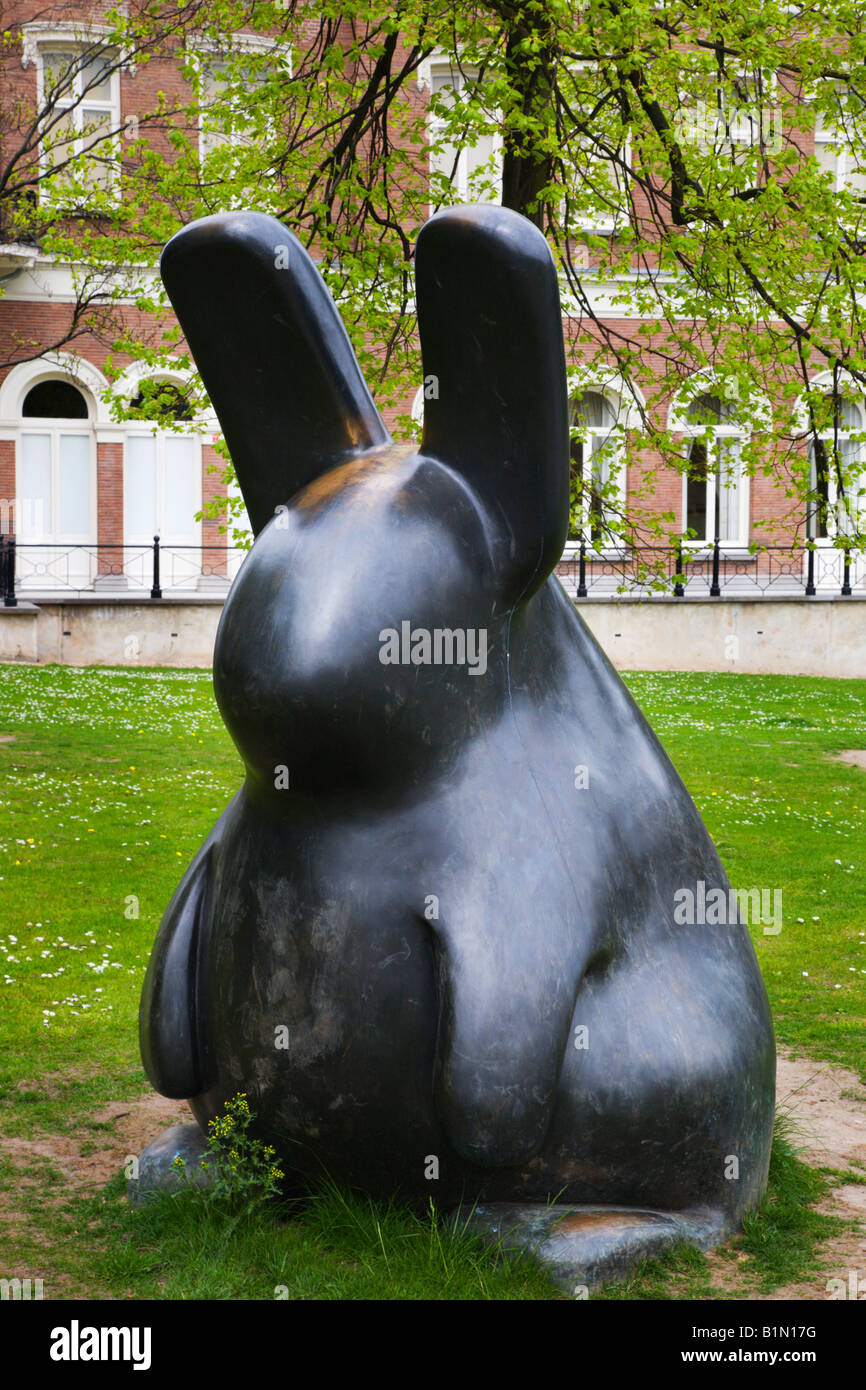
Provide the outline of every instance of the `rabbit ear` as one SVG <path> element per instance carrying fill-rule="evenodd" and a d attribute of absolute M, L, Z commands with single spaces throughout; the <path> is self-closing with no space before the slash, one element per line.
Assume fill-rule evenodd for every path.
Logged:
<path fill-rule="evenodd" d="M 233 213 L 204 218 L 187 226 L 170 240 L 161 257 L 161 275 L 222 427 L 254 532 L 258 533 L 281 503 L 286 503 L 298 490 L 354 453 L 390 441 L 368 390 L 332 297 L 306 251 L 287 229 L 273 217 L 255 213 Z"/>
<path fill-rule="evenodd" d="M 419 233 L 416 251 L 416 290 L 425 384 L 424 452 L 453 467 L 479 494 L 491 520 L 499 554 L 498 572 L 505 597 L 515 601 L 537 589 L 560 557 L 567 535 L 569 503 L 569 437 L 565 364 L 557 277 L 551 253 L 541 232 L 520 214 L 497 206 L 483 205 L 444 210 L 428 221 Z"/>

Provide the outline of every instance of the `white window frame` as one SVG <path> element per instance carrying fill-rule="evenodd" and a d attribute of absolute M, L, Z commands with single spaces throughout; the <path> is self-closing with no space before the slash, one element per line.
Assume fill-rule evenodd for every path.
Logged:
<path fill-rule="evenodd" d="M 105 154 L 110 150 L 110 176 L 105 185 L 99 184 L 82 192 L 87 202 L 73 197 L 72 190 L 62 184 L 66 164 L 58 171 L 59 184 L 52 189 L 50 182 L 55 167 L 44 145 L 44 129 L 40 132 L 39 153 L 40 176 L 47 181 L 40 184 L 40 198 L 61 204 L 72 203 L 86 211 L 89 201 L 107 197 L 112 205 L 116 205 L 120 195 L 120 138 L 123 127 L 120 77 L 123 51 L 110 42 L 100 45 L 100 38 L 108 38 L 111 31 L 105 26 L 90 26 L 86 28 L 73 24 L 46 25 L 25 26 L 22 65 L 26 67 L 33 63 L 36 68 L 38 110 L 42 110 L 47 98 L 45 61 L 48 54 L 61 52 L 68 53 L 73 61 L 88 53 L 95 59 L 101 49 L 113 55 L 111 61 L 115 66 L 109 75 L 110 95 L 108 99 L 92 97 L 84 91 L 82 66 L 76 69 L 68 95 L 57 101 L 53 112 L 72 112 L 77 135 L 69 144 L 69 161 L 84 156 L 92 145 Z M 85 107 L 108 114 L 111 134 L 93 139 L 83 131 Z M 135 66 L 131 64 L 124 69 L 131 74 L 135 73 Z"/>
<path fill-rule="evenodd" d="M 49 546 L 91 546 L 97 544 L 97 476 L 95 438 L 92 418 L 32 417 L 22 415 L 19 433 L 20 441 L 26 436 L 50 436 L 51 491 L 52 515 L 41 533 L 26 534 L 16 519 L 21 543 Z M 89 486 L 89 513 L 87 530 L 79 533 L 63 532 L 59 529 L 60 509 L 60 436 L 73 435 L 86 438 L 88 442 Z M 16 472 L 21 466 L 21 455 L 17 455 Z M 22 524 L 27 516 L 26 504 L 21 517 Z M 77 383 L 72 383 L 80 391 Z"/>
<path fill-rule="evenodd" d="M 847 500 L 839 498 L 835 470 L 831 470 L 828 477 L 827 498 L 827 536 L 819 537 L 811 534 L 817 519 L 815 502 L 808 504 L 806 534 L 808 540 L 813 541 L 817 548 L 835 548 L 835 540 L 841 536 L 850 535 L 856 531 L 858 517 L 866 517 L 866 491 L 859 496 Z M 860 428 L 840 427 L 834 431 L 832 427 L 818 432 L 818 438 L 827 444 L 831 454 L 836 442 L 846 439 L 855 439 L 866 432 L 866 401 L 862 398 L 854 402 L 860 413 Z M 817 474 L 815 452 L 815 438 L 811 436 L 808 443 L 808 454 L 810 470 L 810 490 L 814 491 L 817 486 Z M 859 460 L 862 466 L 859 478 L 859 489 L 866 490 L 866 441 L 861 439 L 858 443 Z M 840 527 L 840 518 L 844 507 L 849 525 Z"/>
<path fill-rule="evenodd" d="M 621 421 L 621 402 L 602 386 L 594 383 L 581 384 L 569 393 L 569 410 L 571 419 L 577 401 L 582 395 L 591 394 L 601 397 L 614 414 L 613 423 L 607 427 L 585 426 L 578 428 L 577 435 L 585 449 L 589 445 L 589 463 L 591 468 L 594 457 L 591 446 L 593 439 L 600 439 L 609 446 L 608 476 L 615 474 L 616 493 L 620 506 L 624 508 L 626 496 L 626 467 L 624 453 L 624 427 Z M 592 539 L 589 520 L 590 502 L 588 498 L 582 505 L 579 532 L 576 536 L 571 536 L 571 501 L 569 505 L 569 534 L 564 549 L 564 556 L 568 557 L 579 552 L 583 536 L 587 554 L 602 557 L 622 554 L 624 547 L 623 541 L 609 541 L 598 550 Z M 584 454 L 584 467 L 588 460 Z M 570 441 L 575 437 L 570 432 Z M 577 428 L 571 424 L 570 430 Z"/>
<path fill-rule="evenodd" d="M 716 118 L 724 123 L 728 138 L 732 146 L 741 145 L 750 148 L 768 148 L 764 138 L 766 125 L 764 117 L 778 90 L 778 75 L 773 69 L 761 69 L 762 92 L 757 124 L 753 118 L 752 111 L 757 103 L 732 106 L 732 95 L 724 88 L 716 87 L 717 99 Z M 736 78 L 748 82 L 751 75 L 741 71 L 732 75 Z M 733 119 L 729 119 L 727 113 L 730 109 L 733 113 Z"/>
<path fill-rule="evenodd" d="M 91 389 L 61 363 L 47 361 L 20 365 L 7 378 L 8 391 L 17 395 L 14 430 L 2 435 L 15 440 L 16 493 L 15 526 L 19 546 L 17 585 L 23 593 L 79 591 L 91 588 L 97 562 L 98 526 L 97 418 L 99 401 Z M 88 444 L 88 524 L 86 532 L 63 532 L 58 529 L 60 518 L 60 435 L 73 435 L 85 438 Z M 23 438 L 49 435 L 51 506 L 51 517 L 44 518 L 40 531 L 28 529 L 30 509 L 23 494 Z M 25 400 L 32 389 L 49 380 L 62 380 L 73 386 L 83 396 L 87 409 L 87 417 L 25 416 L 23 410 Z M 98 377 L 88 364 L 82 364 L 89 376 Z"/>
<path fill-rule="evenodd" d="M 175 427 L 164 428 L 157 420 L 126 420 L 122 423 L 124 504 L 123 515 L 124 544 L 131 547 L 152 544 L 154 535 L 159 535 L 161 544 L 180 546 L 186 544 L 201 545 L 202 521 L 195 522 L 193 531 L 181 538 L 179 533 L 168 533 L 165 529 L 166 465 L 165 461 L 166 441 L 171 438 L 191 439 L 195 445 L 195 493 L 194 512 L 202 511 L 202 448 L 215 424 L 215 417 L 208 413 L 194 415 L 188 420 L 178 420 Z M 155 440 L 155 531 L 148 533 L 132 530 L 126 499 L 127 441 L 135 437 Z M 118 393 L 128 405 L 147 383 L 175 388 L 186 397 L 190 384 L 189 374 L 169 371 L 155 371 L 132 367 L 121 379 Z"/>
<path fill-rule="evenodd" d="M 613 160 L 602 154 L 591 154 L 589 157 L 594 164 L 611 167 L 614 181 L 619 191 L 621 202 L 618 212 L 611 212 L 608 216 L 601 213 L 594 217 L 587 213 L 581 213 L 579 221 L 573 222 L 574 230 L 587 235 L 600 236 L 613 236 L 628 218 L 628 206 L 627 175 L 615 164 Z M 597 65 L 589 60 L 572 62 L 569 69 L 574 73 L 593 70 Z M 622 161 L 627 167 L 631 168 L 631 141 L 626 139 L 622 152 Z"/>
<path fill-rule="evenodd" d="M 844 127 L 840 127 L 821 111 L 816 111 L 814 127 L 814 142 L 816 159 L 819 155 L 819 149 L 825 153 L 824 169 L 829 161 L 826 157 L 826 152 L 835 150 L 832 170 L 834 181 L 834 192 L 839 193 L 849 188 L 847 181 L 852 174 L 859 174 L 866 184 L 866 154 L 861 156 L 861 167 L 857 168 L 854 163 L 855 156 L 848 141 Z M 854 195 L 866 196 L 866 186 L 857 189 L 853 188 L 849 189 Z"/>
<path fill-rule="evenodd" d="M 144 531 L 134 532 L 130 526 L 126 506 L 124 506 L 124 544 L 131 547 L 152 543 L 155 534 L 159 536 L 161 546 L 201 545 L 201 522 L 193 521 L 193 528 L 189 534 L 181 537 L 180 533 L 170 533 L 165 530 L 166 472 L 166 441 L 171 438 L 190 440 L 194 443 L 195 468 L 194 473 L 196 482 L 194 512 L 200 511 L 202 504 L 202 467 L 201 434 L 191 425 L 189 430 L 148 429 L 134 426 L 126 431 L 124 442 L 124 501 L 126 501 L 126 442 L 132 438 L 147 438 L 155 441 L 155 507 L 156 523 L 155 530 L 146 535 Z"/>
<path fill-rule="evenodd" d="M 204 575 L 204 553 L 202 549 L 202 521 L 193 519 L 202 509 L 202 434 L 191 420 L 185 430 L 148 428 L 146 421 L 138 426 L 132 421 L 124 434 L 123 479 L 123 524 L 124 570 L 132 587 L 150 588 L 152 581 L 152 551 L 154 536 L 159 536 L 161 561 L 160 580 L 163 589 L 194 589 L 202 586 Z M 170 438 L 189 439 L 194 443 L 193 466 L 195 487 L 191 531 L 186 534 L 166 531 L 166 504 L 167 482 L 166 445 Z M 145 438 L 154 441 L 154 496 L 155 528 L 149 532 L 132 530 L 127 486 L 128 444 L 132 438 Z"/>
<path fill-rule="evenodd" d="M 737 537 L 720 537 L 720 548 L 729 553 L 748 549 L 749 517 L 749 480 L 742 468 L 742 447 L 748 440 L 748 430 L 741 423 L 694 424 L 684 421 L 681 425 L 683 436 L 684 455 L 687 465 L 694 440 L 705 440 L 708 453 L 706 483 L 706 533 L 703 538 L 699 537 L 684 540 L 682 545 L 691 551 L 708 551 L 712 549 L 717 528 L 716 503 L 716 485 L 718 477 L 718 446 L 720 441 L 727 440 L 740 444 L 737 456 L 737 480 L 735 486 L 737 509 Z M 682 525 L 685 530 L 688 523 L 688 497 L 689 477 L 686 469 L 682 481 Z M 702 395 L 719 394 L 718 388 L 699 386 L 693 393 L 686 407 Z"/>
<path fill-rule="evenodd" d="M 177 421 L 177 427 L 163 427 L 157 420 L 112 419 L 110 441 L 123 445 L 123 485 L 124 495 L 122 541 L 124 548 L 124 566 L 131 588 L 151 587 L 153 534 L 159 534 L 162 554 L 161 583 L 164 589 L 210 588 L 212 582 L 202 571 L 204 556 L 200 548 L 190 552 L 180 548 L 189 545 L 201 547 L 203 543 L 203 521 L 194 522 L 194 531 L 182 537 L 165 531 L 165 442 L 169 437 L 192 438 L 196 443 L 194 468 L 195 476 L 194 513 L 203 509 L 204 475 L 203 450 L 206 444 L 215 443 L 219 435 L 219 423 L 211 407 L 207 406 L 194 411 L 190 420 Z M 127 491 L 127 441 L 133 435 L 157 440 L 155 492 L 156 531 L 132 530 Z M 195 383 L 194 373 L 188 368 L 165 366 L 155 367 L 137 363 L 127 368 L 117 380 L 111 393 L 112 399 L 127 408 L 146 383 L 174 386 L 189 399 Z"/>
<path fill-rule="evenodd" d="M 287 77 L 292 77 L 294 61 L 293 48 L 289 45 L 277 45 L 269 38 L 251 34 L 235 34 L 225 46 L 198 37 L 190 42 L 187 52 L 187 60 L 195 70 L 199 91 L 198 132 L 198 159 L 202 165 L 217 148 L 228 146 L 243 149 L 248 143 L 248 138 L 240 129 L 230 135 L 205 130 L 205 117 L 203 108 L 207 99 L 205 92 L 214 86 L 211 75 L 215 67 L 233 55 L 270 55 L 275 66 L 279 63 L 285 64 Z M 243 106 L 239 95 L 238 102 L 241 111 Z"/>
<path fill-rule="evenodd" d="M 432 54 L 420 67 L 418 80 L 420 86 L 426 86 L 433 98 L 433 80 L 446 71 L 457 80 L 454 84 L 455 104 L 461 101 L 466 81 L 473 82 L 477 77 L 477 68 L 471 64 L 462 64 L 451 55 L 440 52 Z M 469 190 L 468 152 L 478 146 L 463 145 L 458 151 L 451 182 L 459 204 L 478 200 Z M 502 159 L 503 143 L 501 129 L 491 133 L 491 155 L 494 159 L 494 169 L 491 176 L 497 198 L 501 197 L 502 181 Z M 441 119 L 428 110 L 427 123 L 427 139 L 428 171 L 430 179 L 436 171 L 433 167 L 432 145 L 444 128 Z M 443 205 L 430 200 L 428 207 L 431 216 Z"/>

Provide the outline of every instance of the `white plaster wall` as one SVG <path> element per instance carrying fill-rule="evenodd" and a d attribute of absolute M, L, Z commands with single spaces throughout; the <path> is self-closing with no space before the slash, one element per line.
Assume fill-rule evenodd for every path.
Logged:
<path fill-rule="evenodd" d="M 866 603 L 858 599 L 812 599 L 778 600 L 765 598 L 750 600 L 716 600 L 582 601 L 575 606 L 616 667 L 623 669 L 721 671 L 727 670 L 760 674 L 796 674 L 831 677 L 866 678 Z"/>
<path fill-rule="evenodd" d="M 590 600 L 577 603 L 577 609 L 616 666 L 623 669 L 724 671 L 866 678 L 866 602 L 858 599 L 765 600 Z M 81 601 L 61 603 L 50 601 L 0 612 L 0 660 L 39 663 L 209 667 L 222 606 L 221 601 L 99 602 Z"/>
<path fill-rule="evenodd" d="M 40 603 L 36 612 L 0 611 L 0 660 L 30 661 L 40 664 L 211 667 L 215 636 L 222 609 L 222 602 L 163 602 L 151 604 L 115 602 Z"/>

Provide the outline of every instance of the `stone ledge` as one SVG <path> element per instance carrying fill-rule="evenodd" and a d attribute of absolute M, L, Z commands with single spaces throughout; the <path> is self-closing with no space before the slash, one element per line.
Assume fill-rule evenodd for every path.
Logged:
<path fill-rule="evenodd" d="M 534 1256 L 548 1271 L 556 1285 L 574 1297 L 586 1297 L 589 1290 L 609 1280 L 621 1278 L 640 1260 L 659 1254 L 680 1242 L 702 1250 L 710 1249 L 731 1234 L 732 1228 L 721 1212 L 700 1206 L 678 1212 L 604 1205 L 528 1204 L 495 1203 L 477 1206 L 465 1216 L 458 1210 L 452 1220 L 479 1234 L 484 1242 L 504 1257 L 525 1253 Z"/>
<path fill-rule="evenodd" d="M 0 616 L 7 616 L 11 617 L 20 616 L 36 616 L 41 610 L 39 606 L 31 602 L 19 599 L 17 605 L 13 607 L 0 606 Z"/>

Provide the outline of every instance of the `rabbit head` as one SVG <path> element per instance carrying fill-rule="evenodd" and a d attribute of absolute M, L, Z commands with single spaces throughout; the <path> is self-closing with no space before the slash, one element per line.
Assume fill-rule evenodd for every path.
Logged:
<path fill-rule="evenodd" d="M 289 766 L 296 794 L 387 795 L 400 772 L 410 782 L 448 768 L 473 727 L 498 714 L 508 694 L 508 645 L 514 611 L 543 584 L 563 549 L 569 506 L 567 394 L 559 315 L 556 273 L 546 241 L 528 221 L 503 208 L 480 206 L 442 212 L 421 229 L 416 254 L 417 302 L 427 396 L 420 450 L 393 444 L 372 401 L 336 308 L 310 256 L 279 221 L 257 213 L 228 214 L 204 219 L 178 233 L 162 255 L 162 275 L 223 428 L 256 539 L 226 605 L 215 649 L 214 677 L 218 703 L 261 797 L 271 795 L 276 765 Z"/>

